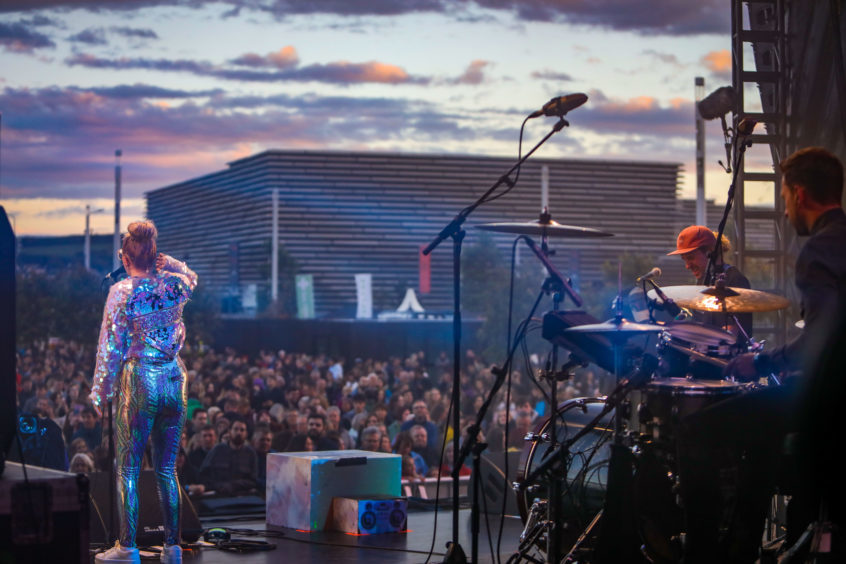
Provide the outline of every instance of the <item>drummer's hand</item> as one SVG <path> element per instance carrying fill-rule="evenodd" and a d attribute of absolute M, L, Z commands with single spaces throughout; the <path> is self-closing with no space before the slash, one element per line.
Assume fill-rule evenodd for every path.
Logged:
<path fill-rule="evenodd" d="M 756 379 L 758 375 L 754 362 L 754 353 L 746 353 L 738 356 L 732 359 L 723 370 L 723 376 L 732 376 L 741 381 L 750 381 Z"/>

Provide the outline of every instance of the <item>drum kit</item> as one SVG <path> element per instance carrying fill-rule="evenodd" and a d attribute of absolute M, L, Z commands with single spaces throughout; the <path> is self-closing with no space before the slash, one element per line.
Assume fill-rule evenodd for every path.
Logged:
<path fill-rule="evenodd" d="M 615 317 L 603 323 L 583 311 L 551 311 L 544 315 L 542 336 L 548 341 L 569 351 L 578 364 L 592 362 L 616 376 L 617 387 L 606 397 L 572 398 L 558 405 L 556 412 L 527 435 L 514 488 L 524 526 L 519 548 L 508 562 L 679 562 L 684 518 L 678 495 L 676 452 L 679 422 L 689 414 L 764 384 L 736 382 L 723 376 L 723 369 L 734 356 L 749 351 L 749 345 L 726 329 L 692 321 L 637 323 L 622 317 L 622 295 L 617 296 Z M 790 305 L 784 297 L 756 290 L 726 287 L 719 283 L 714 286 L 655 286 L 646 296 L 655 303 L 669 299 L 688 311 L 732 315 L 780 310 Z M 477 227 L 489 231 L 541 238 L 545 257 L 548 237 L 573 238 L 607 237 L 612 234 L 593 229 L 559 224 L 544 210 L 539 221 L 483 224 Z M 654 355 L 630 344 L 640 338 L 654 346 Z M 555 402 L 555 378 L 548 378 Z"/>

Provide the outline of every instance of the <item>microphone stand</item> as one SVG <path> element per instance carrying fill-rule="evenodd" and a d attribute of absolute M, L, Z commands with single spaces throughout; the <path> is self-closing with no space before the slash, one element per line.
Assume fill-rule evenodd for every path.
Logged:
<path fill-rule="evenodd" d="M 108 546 L 112 546 L 117 539 L 115 518 L 116 516 L 116 498 L 115 461 L 115 445 L 113 421 L 113 400 L 109 399 L 105 406 L 108 412 L 108 438 L 109 472 L 112 477 L 109 487 L 109 518 L 108 529 L 105 535 Z M 101 290 L 107 290 L 105 285 L 108 281 L 117 282 L 121 274 L 120 272 L 113 278 L 111 273 L 101 281 Z"/>
<path fill-rule="evenodd" d="M 423 255 L 428 255 L 443 241 L 448 237 L 453 240 L 453 296 L 454 300 L 453 319 L 453 378 L 452 389 L 453 429 L 454 475 L 452 493 L 452 540 L 448 545 L 448 550 L 443 563 L 448 564 L 456 564 L 466 562 L 466 557 L 459 543 L 459 485 L 455 468 L 460 468 L 466 456 L 459 458 L 460 416 L 461 317 L 460 283 L 461 277 L 460 259 L 462 243 L 466 233 L 461 226 L 473 211 L 487 200 L 492 193 L 503 184 L 507 184 L 511 189 L 515 184 L 510 175 L 518 168 L 553 135 L 569 124 L 562 115 L 550 131 L 529 151 L 503 175 L 479 198 L 472 204 L 460 211 L 422 251 Z"/>
<path fill-rule="evenodd" d="M 705 285 L 711 285 L 711 280 L 712 274 L 716 275 L 716 268 L 719 258 L 719 264 L 723 265 L 722 245 L 721 241 L 730 211 L 732 207 L 735 194 L 735 188 L 741 165 L 746 149 L 752 145 L 748 135 L 737 133 L 737 127 L 735 127 L 735 161 L 731 170 L 732 174 L 732 181 L 728 193 L 725 209 L 719 227 L 714 250 L 709 255 L 709 261 L 704 280 Z"/>

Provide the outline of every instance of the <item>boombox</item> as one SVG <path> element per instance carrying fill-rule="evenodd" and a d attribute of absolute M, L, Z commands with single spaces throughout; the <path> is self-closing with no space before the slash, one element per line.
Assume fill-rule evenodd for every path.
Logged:
<path fill-rule="evenodd" d="M 400 497 L 378 496 L 365 496 L 361 497 L 333 497 L 332 509 L 330 517 L 330 529 L 357 534 L 370 534 L 402 532 L 407 529 L 407 499 Z"/>

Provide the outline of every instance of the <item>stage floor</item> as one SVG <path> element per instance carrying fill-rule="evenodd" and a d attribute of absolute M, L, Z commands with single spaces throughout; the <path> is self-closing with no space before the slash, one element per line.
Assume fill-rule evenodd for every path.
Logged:
<path fill-rule="evenodd" d="M 435 527 L 435 512 L 415 510 L 408 513 L 408 529 L 407 533 L 356 536 L 338 532 L 300 532 L 291 529 L 272 528 L 283 533 L 281 539 L 233 533 L 231 537 L 252 540 L 263 540 L 277 545 L 276 549 L 264 552 L 235 553 L 204 546 L 194 558 L 185 554 L 184 562 L 198 561 L 206 564 L 233 563 L 256 564 L 286 562 L 319 562 L 327 564 L 384 562 L 421 564 L 426 561 Z M 439 511 L 434 551 L 430 563 L 442 562 L 446 551 L 445 544 L 452 539 L 452 515 L 449 509 Z M 261 531 L 266 531 L 264 518 L 218 518 L 201 520 L 205 529 L 216 527 Z M 516 550 L 523 525 L 519 518 L 505 517 L 500 553 L 503 562 Z M 470 509 L 462 509 L 459 513 L 459 542 L 469 561 L 472 547 L 470 533 Z M 493 563 L 483 514 L 479 544 L 479 562 Z M 499 516 L 490 516 L 489 520 L 494 549 L 499 528 Z"/>

